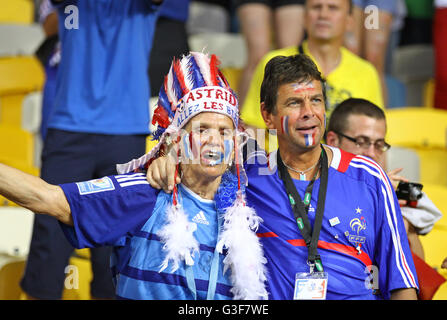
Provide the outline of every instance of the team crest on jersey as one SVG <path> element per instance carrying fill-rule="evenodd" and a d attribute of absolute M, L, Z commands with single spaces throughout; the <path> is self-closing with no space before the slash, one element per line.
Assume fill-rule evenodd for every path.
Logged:
<path fill-rule="evenodd" d="M 88 181 L 76 183 L 77 186 L 80 194 L 81 195 L 107 191 L 113 190 L 115 189 L 114 185 L 112 181 L 109 177 L 103 177 L 105 178 L 96 179 Z"/>
<path fill-rule="evenodd" d="M 347 231 L 347 236 L 349 241 L 357 246 L 366 242 L 366 237 L 360 235 L 363 230 L 366 230 L 366 222 L 365 218 L 362 216 L 359 218 L 354 218 L 350 221 L 349 225 L 354 234 L 349 234 Z M 357 208 L 355 213 L 361 213 L 361 209 Z"/>

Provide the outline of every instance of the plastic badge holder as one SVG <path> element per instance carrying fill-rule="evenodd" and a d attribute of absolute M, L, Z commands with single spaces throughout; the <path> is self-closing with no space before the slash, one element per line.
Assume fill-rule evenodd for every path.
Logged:
<path fill-rule="evenodd" d="M 309 273 L 305 272 L 296 273 L 294 296 L 294 300 L 325 300 L 326 298 L 327 287 L 328 279 L 328 274 L 325 272 L 317 272 Z"/>

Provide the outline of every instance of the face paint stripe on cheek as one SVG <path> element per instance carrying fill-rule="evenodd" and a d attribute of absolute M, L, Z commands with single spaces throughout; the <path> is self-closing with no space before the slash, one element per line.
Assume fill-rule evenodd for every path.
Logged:
<path fill-rule="evenodd" d="M 185 158 L 188 159 L 192 159 L 191 154 L 191 149 L 190 145 L 189 136 L 188 135 L 184 135 L 182 139 L 183 149 Z"/>
<path fill-rule="evenodd" d="M 305 134 L 305 142 L 306 146 L 312 146 L 314 143 L 314 135 L 312 134 Z"/>
<path fill-rule="evenodd" d="M 230 159 L 234 144 L 234 141 L 231 139 L 225 139 L 224 142 L 224 157 L 225 163 L 229 163 Z"/>
<path fill-rule="evenodd" d="M 197 139 L 199 140 L 193 138 L 193 134 L 192 131 L 189 135 L 189 141 L 191 148 L 192 158 L 197 159 L 200 153 L 200 145 L 201 147 L 200 139 Z"/>
<path fill-rule="evenodd" d="M 287 134 L 289 134 L 288 129 L 289 122 L 289 118 L 288 116 L 285 116 L 281 117 L 281 125 L 282 133 Z"/>

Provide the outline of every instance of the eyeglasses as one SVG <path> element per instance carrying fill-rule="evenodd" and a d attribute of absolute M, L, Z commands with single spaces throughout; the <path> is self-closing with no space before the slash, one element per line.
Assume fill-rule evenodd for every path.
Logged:
<path fill-rule="evenodd" d="M 357 147 L 364 149 L 368 149 L 373 143 L 375 149 L 380 152 L 384 152 L 390 149 L 391 145 L 388 144 L 384 139 L 380 139 L 373 142 L 367 137 L 361 136 L 356 138 L 350 137 L 338 132 L 335 132 L 336 134 L 349 140 L 355 143 Z"/>

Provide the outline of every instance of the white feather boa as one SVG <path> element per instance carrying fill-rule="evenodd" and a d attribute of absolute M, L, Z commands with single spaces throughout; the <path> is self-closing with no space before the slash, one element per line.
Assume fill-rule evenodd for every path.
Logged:
<path fill-rule="evenodd" d="M 253 300 L 268 299 L 268 294 L 265 287 L 266 275 L 265 263 L 267 262 L 263 254 L 262 246 L 256 234 L 257 229 L 262 220 L 251 207 L 246 206 L 242 194 L 238 193 L 234 204 L 226 209 L 224 216 L 224 221 L 216 247 L 219 253 L 223 254 L 223 248 L 227 249 L 227 254 L 223 261 L 224 265 L 223 274 L 230 268 L 231 272 L 230 279 L 233 285 L 231 290 L 235 300 Z M 164 245 L 163 249 L 167 253 L 159 272 L 163 272 L 172 260 L 172 271 L 176 271 L 183 260 L 188 265 L 194 265 L 194 252 L 199 252 L 199 244 L 193 234 L 197 227 L 195 223 L 191 223 L 180 205 L 170 205 L 167 210 L 166 223 L 157 234 Z"/>
<path fill-rule="evenodd" d="M 263 254 L 262 246 L 256 234 L 256 230 L 262 220 L 251 207 L 246 206 L 242 195 L 238 194 L 237 198 L 234 204 L 226 210 L 224 217 L 224 223 L 217 246 L 218 251 L 222 253 L 223 248 L 227 248 L 227 254 L 223 261 L 224 263 L 224 274 L 228 269 L 232 270 L 230 278 L 233 286 L 231 290 L 235 300 L 252 300 L 267 299 L 268 295 L 265 288 L 266 272 L 264 264 L 267 262 Z"/>
<path fill-rule="evenodd" d="M 199 244 L 193 234 L 197 227 L 195 223 L 190 222 L 181 205 L 173 206 L 175 205 L 170 205 L 167 210 L 166 215 L 166 224 L 157 233 L 162 243 L 164 243 L 163 250 L 167 252 L 159 272 L 162 272 L 168 265 L 171 260 L 172 262 L 172 272 L 176 271 L 179 267 L 179 265 L 183 260 L 188 265 L 193 265 L 194 261 L 193 257 L 195 252 L 199 252 Z"/>

